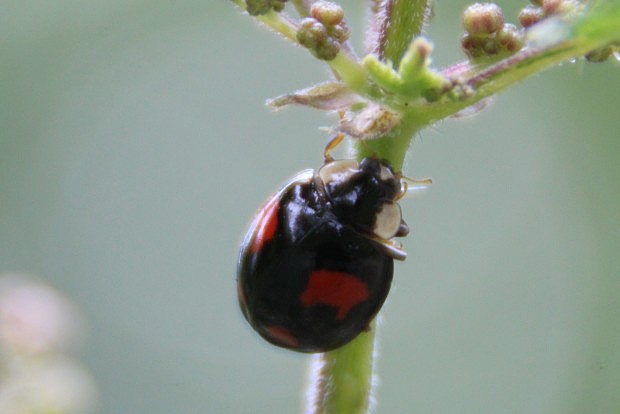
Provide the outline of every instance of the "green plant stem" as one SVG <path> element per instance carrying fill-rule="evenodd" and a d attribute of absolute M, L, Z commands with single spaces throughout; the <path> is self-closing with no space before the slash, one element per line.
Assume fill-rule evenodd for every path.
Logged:
<path fill-rule="evenodd" d="M 397 66 L 405 52 L 406 52 L 413 38 L 421 33 L 428 13 L 428 0 L 387 0 L 384 4 L 385 9 L 381 12 L 385 13 L 384 19 L 385 27 L 382 28 L 382 33 L 378 38 L 378 51 L 380 59 L 386 61 L 390 60 Z"/>
<path fill-rule="evenodd" d="M 282 13 L 277 13 L 271 10 L 269 13 L 254 17 L 259 21 L 274 31 L 280 34 L 289 40 L 297 44 L 298 44 L 297 37 L 297 25 Z M 245 11 L 246 7 L 244 0 L 232 0 L 232 2 Z"/>
<path fill-rule="evenodd" d="M 365 97 L 378 99 L 380 95 L 378 88 L 374 85 L 369 83 L 368 76 L 366 71 L 359 62 L 358 60 L 349 54 L 341 51 L 333 60 L 327 62 L 337 78 L 347 84 L 348 87 L 353 91 Z"/>
<path fill-rule="evenodd" d="M 362 333 L 352 342 L 336 350 L 314 356 L 311 383 L 311 392 L 308 396 L 308 406 L 305 414 L 334 414 L 338 413 L 359 414 L 367 412 L 371 401 L 375 340 L 374 332 L 376 328 L 376 323 L 372 322 L 370 331 Z"/>
<path fill-rule="evenodd" d="M 352 152 L 356 159 L 360 160 L 366 157 L 372 156 L 380 158 L 388 161 L 395 171 L 401 171 L 405 159 L 405 155 L 409 148 L 411 140 L 420 130 L 428 125 L 429 121 L 427 118 L 415 116 L 415 114 L 408 114 L 408 116 L 403 118 L 398 126 L 393 129 L 386 135 L 380 139 L 371 141 L 358 141 L 353 144 Z"/>

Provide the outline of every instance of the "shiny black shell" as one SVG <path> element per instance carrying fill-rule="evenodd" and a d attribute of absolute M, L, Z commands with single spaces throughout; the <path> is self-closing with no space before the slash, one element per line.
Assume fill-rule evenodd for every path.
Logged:
<path fill-rule="evenodd" d="M 402 190 L 400 179 L 385 163 L 373 158 L 366 158 L 360 164 L 349 160 L 347 164 L 327 164 L 319 171 L 305 170 L 294 177 L 259 210 L 244 239 L 239 256 L 237 283 L 239 302 L 244 316 L 255 330 L 268 341 L 278 346 L 301 352 L 321 352 L 337 348 L 352 340 L 361 332 L 366 330 L 386 299 L 392 281 L 394 246 L 372 233 L 384 204 L 394 205 Z M 400 217 L 400 207 L 397 208 L 398 230 L 394 231 L 394 237 L 407 234 L 407 227 Z"/>

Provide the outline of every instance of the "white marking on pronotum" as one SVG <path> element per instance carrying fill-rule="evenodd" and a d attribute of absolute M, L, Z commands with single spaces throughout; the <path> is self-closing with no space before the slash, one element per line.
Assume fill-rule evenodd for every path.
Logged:
<path fill-rule="evenodd" d="M 387 240 L 393 238 L 399 229 L 402 219 L 401 209 L 398 203 L 392 202 L 391 201 L 383 204 L 377 213 L 375 221 L 375 225 L 372 232 L 378 237 Z"/>

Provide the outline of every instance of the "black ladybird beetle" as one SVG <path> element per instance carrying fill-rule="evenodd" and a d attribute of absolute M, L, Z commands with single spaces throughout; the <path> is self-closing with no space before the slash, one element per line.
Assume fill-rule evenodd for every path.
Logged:
<path fill-rule="evenodd" d="M 408 227 L 402 219 L 400 206 L 397 202 L 406 190 L 408 183 L 386 163 L 374 158 L 366 158 L 359 162 L 352 160 L 328 160 L 318 171 L 304 170 L 292 178 L 261 208 L 251 224 L 243 241 L 238 261 L 237 289 L 242 312 L 253 328 L 268 341 L 278 346 L 301 352 L 322 352 L 341 347 L 366 329 L 386 299 L 392 280 L 394 259 L 403 260 L 407 255 L 391 238 L 408 235 Z"/>

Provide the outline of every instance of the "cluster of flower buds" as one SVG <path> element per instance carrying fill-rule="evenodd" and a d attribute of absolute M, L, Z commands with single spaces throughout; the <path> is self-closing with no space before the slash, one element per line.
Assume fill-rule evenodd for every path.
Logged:
<path fill-rule="evenodd" d="M 527 28 L 550 16 L 557 15 L 566 15 L 577 11 L 583 6 L 576 0 L 531 0 L 532 5 L 526 6 L 519 14 L 519 23 L 525 28 Z"/>
<path fill-rule="evenodd" d="M 312 4 L 310 12 L 310 16 L 302 20 L 297 33 L 297 39 L 301 45 L 307 48 L 318 58 L 324 60 L 330 60 L 334 59 L 340 50 L 341 46 L 349 37 L 350 31 L 344 20 L 344 10 L 337 4 L 325 1 L 317 1 Z"/>
<path fill-rule="evenodd" d="M 249 14 L 253 16 L 262 15 L 267 13 L 272 10 L 277 12 L 282 11 L 284 7 L 287 0 L 245 0 L 246 5 L 246 9 Z"/>
<path fill-rule="evenodd" d="M 551 16 L 568 16 L 581 10 L 585 7 L 583 3 L 577 0 L 531 0 L 532 4 L 525 7 L 519 14 L 519 22 L 524 28 L 528 28 L 545 19 Z M 590 62 L 605 62 L 614 52 L 618 46 L 614 44 L 591 51 L 584 57 Z"/>
<path fill-rule="evenodd" d="M 471 59 L 476 59 L 485 56 L 492 56 L 504 54 L 511 54 L 520 50 L 524 46 L 523 33 L 514 25 L 509 23 L 505 23 L 502 9 L 497 5 L 493 3 L 475 3 L 467 8 L 463 13 L 462 20 L 464 28 L 466 32 L 461 41 L 462 48 Z"/>

